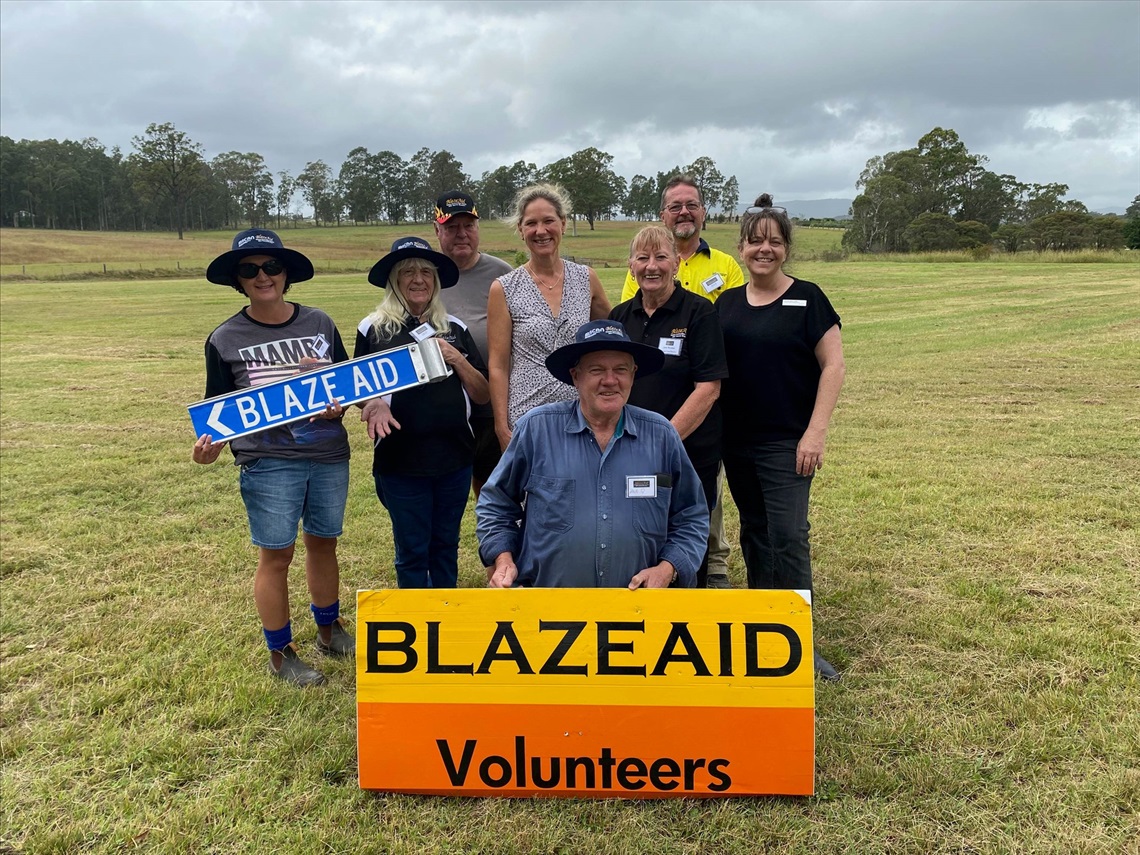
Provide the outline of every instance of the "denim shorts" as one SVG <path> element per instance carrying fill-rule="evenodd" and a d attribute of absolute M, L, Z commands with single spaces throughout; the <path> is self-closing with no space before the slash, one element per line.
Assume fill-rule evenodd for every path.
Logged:
<path fill-rule="evenodd" d="M 257 459 L 241 466 L 240 481 L 241 494 L 247 511 L 252 542 L 259 547 L 269 549 L 285 549 L 296 541 L 298 522 L 303 520 L 303 529 L 306 534 L 326 538 L 339 537 L 342 533 L 349 479 L 349 462 L 324 463 L 301 459 L 266 458 Z"/>

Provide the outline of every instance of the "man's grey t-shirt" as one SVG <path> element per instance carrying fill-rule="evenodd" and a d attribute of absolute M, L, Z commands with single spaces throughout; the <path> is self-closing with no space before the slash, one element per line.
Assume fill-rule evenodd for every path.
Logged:
<path fill-rule="evenodd" d="M 485 363 L 489 360 L 487 337 L 487 309 L 489 290 L 492 282 L 513 269 L 508 263 L 483 251 L 474 267 L 461 272 L 457 285 L 443 291 L 441 298 L 448 312 L 459 318 L 466 324 Z M 471 418 L 492 418 L 492 409 L 490 404 L 472 406 Z"/>

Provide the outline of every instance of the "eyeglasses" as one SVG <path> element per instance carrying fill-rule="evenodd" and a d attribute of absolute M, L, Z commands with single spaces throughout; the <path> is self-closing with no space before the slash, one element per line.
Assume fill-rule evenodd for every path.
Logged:
<path fill-rule="evenodd" d="M 245 279 L 253 279 L 257 277 L 259 271 L 264 271 L 269 277 L 279 275 L 285 272 L 285 266 L 278 260 L 272 258 L 259 265 L 251 262 L 243 262 L 238 264 L 236 270 L 239 277 Z"/>
<path fill-rule="evenodd" d="M 746 209 L 745 214 L 761 214 L 766 212 L 770 212 L 778 214 L 787 214 L 787 209 L 779 206 L 766 206 L 762 207 L 758 206 L 754 206 Z"/>
<path fill-rule="evenodd" d="M 678 214 L 683 211 L 696 212 L 702 208 L 701 202 L 687 202 L 685 203 L 672 203 L 663 209 L 673 214 Z"/>

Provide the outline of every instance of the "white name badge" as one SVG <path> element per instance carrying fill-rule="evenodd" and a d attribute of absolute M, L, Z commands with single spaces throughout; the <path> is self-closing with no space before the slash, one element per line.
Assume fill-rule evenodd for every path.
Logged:
<path fill-rule="evenodd" d="M 627 476 L 627 487 L 626 498 L 655 498 L 657 495 L 657 478 L 653 475 L 646 476 Z"/>
<path fill-rule="evenodd" d="M 320 359 L 323 359 L 329 350 L 329 344 L 322 332 L 314 338 L 312 346 L 315 356 Z"/>
<path fill-rule="evenodd" d="M 424 323 L 410 332 L 411 336 L 418 342 L 422 342 L 436 335 L 436 331 L 432 325 L 428 323 Z"/>
<path fill-rule="evenodd" d="M 681 354 L 683 340 L 678 338 L 664 337 L 660 337 L 658 348 L 667 355 L 678 356 Z"/>
<path fill-rule="evenodd" d="M 711 293 L 724 286 L 724 280 L 721 274 L 717 273 L 700 283 L 707 293 Z"/>
<path fill-rule="evenodd" d="M 806 307 L 807 303 L 806 299 L 785 299 L 781 302 L 783 306 L 796 307 Z"/>

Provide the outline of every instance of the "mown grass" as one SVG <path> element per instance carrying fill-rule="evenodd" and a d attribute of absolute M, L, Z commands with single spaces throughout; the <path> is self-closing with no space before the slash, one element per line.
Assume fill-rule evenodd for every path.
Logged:
<path fill-rule="evenodd" d="M 0 229 L 0 277 L 9 280 L 63 280 L 75 278 L 201 278 L 211 258 L 230 248 L 233 232 L 187 232 L 181 243 L 175 235 L 127 233 Z M 397 226 L 285 227 L 279 231 L 285 244 L 307 253 L 320 273 L 366 272 L 399 237 L 415 234 L 436 242 L 431 224 L 404 224 Z M 626 266 L 630 239 L 644 223 L 599 221 L 592 233 L 585 222 L 578 222 L 577 235 L 569 228 L 561 247 L 564 254 L 601 268 Z M 481 249 L 512 262 L 524 246 L 512 226 L 490 219 L 481 222 Z M 819 253 L 838 250 L 842 232 L 837 229 L 803 229 L 797 232 L 797 252 L 804 258 L 813 258 Z M 737 224 L 711 224 L 703 233 L 710 245 L 734 255 L 739 234 Z"/>
<path fill-rule="evenodd" d="M 35 281 L 202 278 L 210 259 L 229 248 L 233 232 L 187 232 L 182 242 L 173 234 L 37 230 L 0 228 L 0 279 L 12 282 Z M 843 229 L 796 227 L 792 257 L 799 262 L 848 262 L 869 264 L 990 263 L 1019 265 L 1028 263 L 1103 264 L 1139 264 L 1134 251 L 1100 251 L 1003 253 L 988 247 L 943 252 L 870 254 L 849 253 L 841 247 Z M 365 225 L 283 227 L 280 232 L 286 245 L 307 253 L 321 274 L 366 272 L 397 238 L 414 233 L 435 242 L 431 224 Z M 644 223 L 621 221 L 598 221 L 593 232 L 581 221 L 576 235 L 569 229 L 562 246 L 563 254 L 601 269 L 626 267 L 630 239 Z M 500 221 L 484 220 L 481 227 L 482 249 L 513 264 L 522 256 L 522 243 L 512 227 Z M 710 223 L 703 235 L 710 245 L 735 257 L 740 227 L 734 223 Z"/>
<path fill-rule="evenodd" d="M 813 500 L 818 632 L 822 649 L 846 674 L 817 692 L 817 797 L 663 802 L 466 800 L 370 794 L 355 787 L 354 668 L 332 662 L 326 689 L 294 692 L 268 679 L 250 591 L 253 561 L 232 466 L 193 466 L 187 404 L 202 394 L 202 340 L 242 302 L 233 291 L 200 281 L 5 283 L 0 287 L 0 818 L 0 846 L 27 852 L 396 852 L 401 853 L 1136 852 L 1140 828 L 1140 536 L 1140 269 L 1136 265 L 821 263 L 800 260 L 794 271 L 823 285 L 843 317 L 848 377 Z M 353 424 L 353 479 L 341 555 L 345 605 L 355 589 L 394 586 L 389 523 L 371 491 L 368 442 Z M 347 336 L 380 295 L 358 275 L 322 275 L 291 293 L 329 311 Z M 461 558 L 461 585 L 481 584 L 469 509 Z M 292 574 L 294 624 L 303 643 L 311 639 L 302 573 Z M 620 287 L 621 269 L 600 271 L 612 294 Z M 744 581 L 738 552 L 733 553 L 733 581 Z"/>

